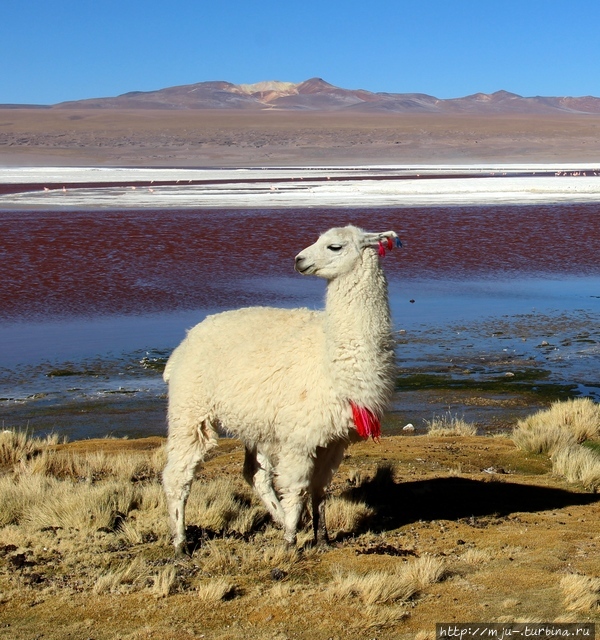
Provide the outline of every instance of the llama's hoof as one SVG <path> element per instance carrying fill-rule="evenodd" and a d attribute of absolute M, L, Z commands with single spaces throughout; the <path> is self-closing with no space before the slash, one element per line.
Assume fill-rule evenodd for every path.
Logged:
<path fill-rule="evenodd" d="M 175 559 L 179 560 L 188 558 L 192 557 L 188 547 L 185 543 L 179 545 L 175 545 L 174 550 L 174 555 Z"/>
<path fill-rule="evenodd" d="M 324 550 L 330 548 L 332 545 L 332 543 L 328 536 L 321 536 L 314 538 L 309 543 L 309 547 L 312 548 L 322 549 Z"/>
<path fill-rule="evenodd" d="M 286 536 L 284 536 L 284 543 L 286 550 L 291 551 L 297 551 L 297 537 L 293 535 L 293 539 Z"/>

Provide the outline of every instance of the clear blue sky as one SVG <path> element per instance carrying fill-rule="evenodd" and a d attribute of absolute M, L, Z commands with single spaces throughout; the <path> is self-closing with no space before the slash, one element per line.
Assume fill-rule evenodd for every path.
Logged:
<path fill-rule="evenodd" d="M 0 23 L 0 103 L 52 103 L 213 80 L 247 83 L 269 80 L 299 82 L 316 76 L 342 88 L 397 92 L 419 92 L 445 98 L 503 89 L 526 96 L 543 95 L 600 96 L 600 0 L 528 0 L 145 0 L 3 0 Z"/>

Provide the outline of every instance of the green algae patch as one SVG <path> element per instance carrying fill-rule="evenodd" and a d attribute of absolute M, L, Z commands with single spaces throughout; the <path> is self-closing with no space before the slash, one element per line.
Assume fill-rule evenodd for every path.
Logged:
<path fill-rule="evenodd" d="M 67 368 L 57 368 L 49 371 L 44 375 L 50 378 L 61 377 L 84 376 L 98 377 L 102 375 L 96 371 L 92 370 L 82 370 Z"/>
<path fill-rule="evenodd" d="M 413 373 L 399 376 L 396 381 L 396 391 L 441 390 L 462 390 L 477 393 L 487 393 L 500 395 L 507 394 L 524 394 L 547 401 L 561 400 L 578 397 L 576 384 L 562 384 L 549 381 L 550 372 L 542 369 L 526 369 L 497 374 L 484 377 L 478 372 L 463 371 L 461 377 L 446 374 L 428 373 Z"/>

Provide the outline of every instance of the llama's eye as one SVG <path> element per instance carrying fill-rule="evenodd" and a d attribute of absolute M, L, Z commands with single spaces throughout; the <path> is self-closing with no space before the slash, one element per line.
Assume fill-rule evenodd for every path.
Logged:
<path fill-rule="evenodd" d="M 335 252 L 339 252 L 342 248 L 342 245 L 332 244 L 327 247 L 329 251 L 330 250 Z"/>

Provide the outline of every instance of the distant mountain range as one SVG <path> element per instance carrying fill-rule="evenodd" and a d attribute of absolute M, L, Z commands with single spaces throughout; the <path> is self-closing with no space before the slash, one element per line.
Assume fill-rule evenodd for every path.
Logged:
<path fill-rule="evenodd" d="M 415 93 L 392 93 L 342 89 L 330 84 L 319 78 L 313 78 L 298 84 L 286 82 L 272 81 L 238 85 L 222 81 L 214 81 L 171 87 L 153 91 L 135 91 L 112 97 L 90 99 L 60 103 L 46 108 L 57 109 L 84 108 L 107 109 L 151 109 L 190 110 L 194 109 L 332 111 L 378 113 L 499 114 L 558 114 L 563 113 L 600 114 L 600 98 L 591 96 L 579 97 L 525 97 L 502 90 L 491 94 L 478 93 L 461 98 L 441 99 L 425 94 Z M 20 105 L 3 105 L 14 108 Z"/>

